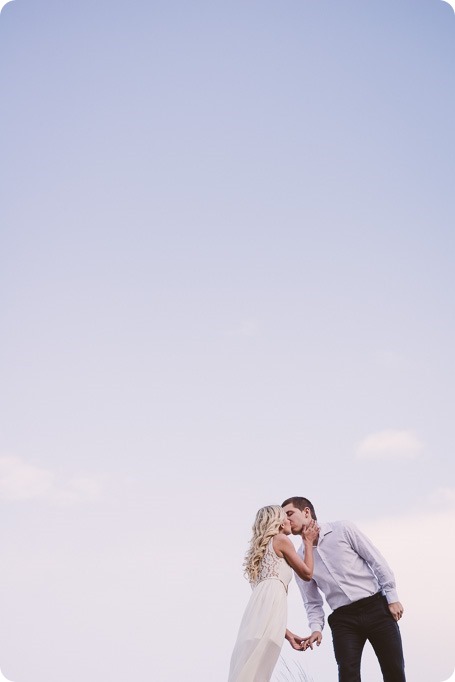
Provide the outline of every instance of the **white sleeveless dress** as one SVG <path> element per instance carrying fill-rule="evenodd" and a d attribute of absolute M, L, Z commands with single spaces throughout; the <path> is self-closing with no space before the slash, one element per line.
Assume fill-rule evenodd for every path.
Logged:
<path fill-rule="evenodd" d="M 273 537 L 269 543 L 262 561 L 258 580 L 252 586 L 253 590 L 241 622 L 235 646 L 232 654 L 228 682 L 269 682 L 278 659 L 284 641 L 287 622 L 287 587 L 294 573 L 284 558 L 280 558 L 273 550 Z"/>

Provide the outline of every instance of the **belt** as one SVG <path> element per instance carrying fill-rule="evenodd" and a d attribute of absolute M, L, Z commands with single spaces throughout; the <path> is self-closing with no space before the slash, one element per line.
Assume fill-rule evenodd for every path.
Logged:
<path fill-rule="evenodd" d="M 360 610 L 368 606 L 374 602 L 384 598 L 381 591 L 373 595 L 359 600 L 343 606 L 336 608 L 333 613 L 336 613 L 348 611 L 350 612 Z"/>

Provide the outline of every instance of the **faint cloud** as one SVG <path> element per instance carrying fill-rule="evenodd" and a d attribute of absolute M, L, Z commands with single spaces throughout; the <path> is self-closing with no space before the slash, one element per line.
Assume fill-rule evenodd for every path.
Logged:
<path fill-rule="evenodd" d="M 455 522 L 455 506 L 431 510 L 428 505 L 428 497 L 433 498 L 439 491 L 433 490 L 426 497 L 419 498 L 416 505 L 403 513 L 359 523 L 361 528 L 372 540 L 384 556 L 395 574 L 400 601 L 404 604 L 404 616 L 400 624 L 408 642 L 408 657 L 416 659 L 410 664 L 417 667 L 417 658 L 421 674 L 413 677 L 423 680 L 447 680 L 448 672 L 454 668 L 452 613 L 455 608 L 455 593 L 445 586 L 452 584 L 455 555 L 452 539 Z M 439 635 L 436 647 L 428 654 L 419 651 L 422 633 L 433 620 L 437 622 Z M 430 548 L 431 559 L 426 561 L 425 548 Z M 378 512 L 383 512 L 388 507 L 386 502 Z"/>
<path fill-rule="evenodd" d="M 430 509 L 427 504 L 428 499 L 433 499 L 438 493 L 437 489 L 420 501 L 417 507 L 411 508 L 402 514 L 371 520 L 361 524 L 362 529 L 370 536 L 378 547 L 390 561 L 392 568 L 403 574 L 399 582 L 403 588 L 414 585 L 416 592 L 421 592 L 422 584 L 440 594 L 441 585 L 445 584 L 441 574 L 443 569 L 451 576 L 453 569 L 454 554 L 453 543 L 447 541 L 452 537 L 455 520 L 455 506 L 450 505 L 444 509 Z M 422 547 L 426 540 L 438 549 L 438 580 L 434 579 L 435 564 L 422 562 Z M 434 602 L 428 598 L 428 607 L 430 611 Z M 455 601 L 455 595 L 451 595 L 450 600 Z M 449 614 L 452 609 L 443 609 Z"/>
<path fill-rule="evenodd" d="M 447 487 L 439 487 L 430 494 L 429 500 L 433 505 L 441 507 L 450 508 L 455 508 L 455 488 Z"/>
<path fill-rule="evenodd" d="M 256 336 L 259 330 L 259 326 L 257 320 L 253 319 L 246 319 L 236 327 L 228 331 L 227 335 L 232 337 L 245 338 Z"/>
<path fill-rule="evenodd" d="M 418 456 L 422 451 L 424 446 L 414 431 L 406 430 L 397 430 L 389 429 L 368 435 L 359 445 L 356 452 L 358 459 L 365 459 L 376 460 L 387 459 L 412 459 Z"/>
<path fill-rule="evenodd" d="M 9 501 L 43 500 L 57 503 L 68 504 L 94 500 L 100 496 L 101 488 L 99 481 L 93 477 L 73 477 L 65 481 L 60 481 L 54 472 L 48 469 L 31 464 L 19 457 L 10 455 L 0 457 L 0 500 Z"/>
<path fill-rule="evenodd" d="M 55 500 L 64 504 L 69 504 L 87 501 L 93 501 L 99 498 L 101 493 L 101 485 L 96 479 L 88 477 L 71 478 L 67 485 L 56 492 L 55 496 Z"/>
<path fill-rule="evenodd" d="M 375 359 L 378 364 L 382 367 L 388 370 L 399 371 L 409 369 L 410 365 L 409 360 L 410 359 L 395 351 L 387 350 L 382 350 L 375 353 Z"/>
<path fill-rule="evenodd" d="M 15 456 L 5 456 L 0 458 L 0 498 L 4 500 L 24 500 L 45 497 L 51 492 L 54 486 L 54 474 L 47 470 L 27 463 Z"/>

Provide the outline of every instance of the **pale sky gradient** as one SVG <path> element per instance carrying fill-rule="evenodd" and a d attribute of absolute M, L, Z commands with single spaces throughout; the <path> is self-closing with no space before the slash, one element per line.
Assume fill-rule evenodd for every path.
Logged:
<path fill-rule="evenodd" d="M 12 682 L 181 682 L 223 682 L 249 589 L 241 567 L 256 509 L 299 493 L 313 500 L 321 520 L 352 519 L 373 538 L 392 565 L 406 612 L 401 625 L 410 682 L 444 682 L 455 669 L 453 649 L 455 480 L 454 474 L 455 324 L 454 314 L 455 14 L 448 4 L 437 0 L 159 1 L 72 3 L 66 0 L 13 0 L 0 13 L 0 325 L 0 541 L 0 670 Z M 329 630 L 318 652 L 297 654 L 314 682 L 337 680 Z M 294 584 L 289 592 L 289 625 L 303 635 L 308 632 L 304 610 Z M 364 669 L 367 682 L 381 682 L 376 660 L 366 651 Z"/>

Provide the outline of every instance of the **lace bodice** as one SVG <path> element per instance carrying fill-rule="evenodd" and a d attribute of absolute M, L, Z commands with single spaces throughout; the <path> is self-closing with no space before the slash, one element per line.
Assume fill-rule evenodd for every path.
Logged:
<path fill-rule="evenodd" d="M 292 577 L 292 570 L 284 558 L 278 556 L 273 548 L 273 537 L 267 546 L 264 556 L 261 563 L 257 580 L 250 585 L 254 587 L 261 582 L 268 579 L 278 579 L 283 583 L 286 589 Z"/>

